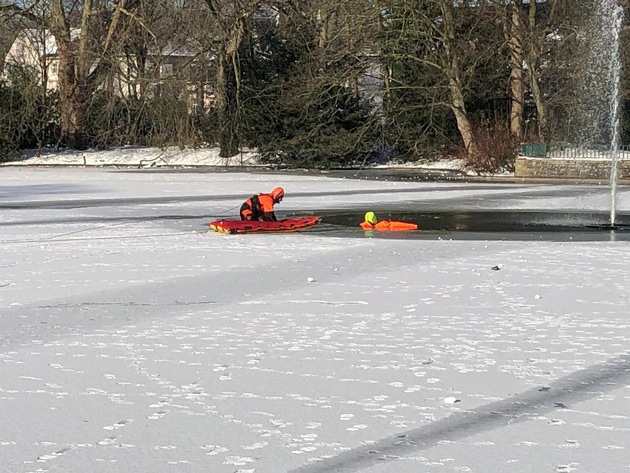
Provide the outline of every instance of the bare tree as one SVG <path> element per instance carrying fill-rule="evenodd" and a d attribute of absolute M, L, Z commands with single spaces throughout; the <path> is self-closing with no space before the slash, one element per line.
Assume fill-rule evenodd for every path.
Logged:
<path fill-rule="evenodd" d="M 476 156 L 478 152 L 472 126 L 466 110 L 463 78 L 465 66 L 460 59 L 461 50 L 457 47 L 457 36 L 459 32 L 455 23 L 454 8 L 452 1 L 448 0 L 439 0 L 438 5 L 441 11 L 443 24 L 443 28 L 440 35 L 443 49 L 443 54 L 434 55 L 433 59 L 439 59 L 436 63 L 447 78 L 451 101 L 450 107 L 454 114 L 466 149 L 471 156 Z"/>
<path fill-rule="evenodd" d="M 84 0 L 80 2 L 65 3 L 61 0 L 51 0 L 51 19 L 50 28 L 55 38 L 59 61 L 59 86 L 61 117 L 61 132 L 63 142 L 71 147 L 80 148 L 84 146 L 83 135 L 87 106 L 90 95 L 103 80 L 115 61 L 116 53 L 116 43 L 122 39 L 117 36 L 123 16 L 134 16 L 136 0 L 120 0 L 112 5 L 102 0 Z"/>
<path fill-rule="evenodd" d="M 509 80 L 510 100 L 511 104 L 510 111 L 510 130 L 513 136 L 520 140 L 523 136 L 523 106 L 525 86 L 524 79 L 525 75 L 523 42 L 524 38 L 524 31 L 523 22 L 521 18 L 521 4 L 519 0 L 518 2 L 507 2 L 505 5 L 505 12 L 503 26 L 506 43 L 510 54 L 510 73 Z"/>
<path fill-rule="evenodd" d="M 478 66 L 496 54 L 497 44 L 479 33 L 487 28 L 487 23 L 496 13 L 488 7 L 487 2 L 454 2 L 450 0 L 425 0 L 421 1 L 401 0 L 383 1 L 383 9 L 388 12 L 386 29 L 390 38 L 384 60 L 387 62 L 417 64 L 420 71 L 432 79 L 432 83 L 424 81 L 422 93 L 426 109 L 445 107 L 452 111 L 465 149 L 470 156 L 476 156 L 479 152 L 475 139 L 473 126 L 466 104 L 472 82 L 476 78 Z M 389 77 L 389 82 L 394 87 L 407 87 L 404 83 L 396 84 L 399 79 L 394 75 Z"/>
<path fill-rule="evenodd" d="M 247 26 L 251 18 L 257 10 L 261 2 L 257 0 L 205 0 L 216 25 L 218 39 L 216 59 L 215 104 L 218 115 L 219 125 L 219 141 L 221 157 L 231 157 L 238 153 L 240 145 L 240 134 L 238 128 L 238 116 L 241 110 L 241 67 L 239 55 L 239 49 L 247 33 Z"/>
<path fill-rule="evenodd" d="M 15 105 L 10 112 L 20 118 L 20 125 L 13 124 L 19 144 L 40 148 L 57 140 L 54 137 L 54 123 L 57 110 L 55 94 L 50 92 L 49 76 L 52 63 L 49 46 L 51 37 L 50 31 L 36 27 L 50 20 L 50 4 L 37 2 L 32 4 L 19 6 L 12 3 L 0 5 L 0 36 L 9 40 L 5 44 L 7 54 L 1 52 L 0 61 L 8 60 L 3 73 L 8 85 L 19 95 L 19 99 L 10 101 Z M 4 104 L 6 108 L 10 104 Z"/>
<path fill-rule="evenodd" d="M 517 26 L 513 31 L 515 36 L 523 47 L 522 51 L 530 90 L 536 109 L 537 131 L 542 141 L 546 141 L 550 135 L 549 114 L 550 101 L 554 94 L 549 90 L 552 82 L 559 77 L 555 72 L 560 63 L 552 58 L 557 50 L 570 41 L 576 34 L 571 20 L 584 4 L 575 0 L 547 0 L 543 2 L 516 0 L 515 5 L 515 13 L 520 15 Z M 580 58 L 563 58 L 559 62 L 577 62 Z M 514 67 L 520 67 L 515 62 Z M 546 81 L 548 86 L 543 85 Z"/>

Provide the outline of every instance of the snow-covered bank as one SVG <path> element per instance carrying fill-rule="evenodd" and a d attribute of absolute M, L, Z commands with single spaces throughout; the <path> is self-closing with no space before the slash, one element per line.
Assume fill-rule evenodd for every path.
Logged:
<path fill-rule="evenodd" d="M 196 149 L 171 147 L 163 149 L 130 146 L 115 149 L 101 150 L 88 149 L 83 151 L 71 150 L 46 150 L 24 152 L 22 160 L 4 164 L 10 166 L 119 166 L 143 168 L 154 167 L 168 167 L 223 166 L 259 166 L 257 152 L 249 150 L 244 150 L 239 154 L 230 158 L 221 158 L 217 148 L 204 148 Z"/>
<path fill-rule="evenodd" d="M 165 168 L 171 168 L 184 167 L 188 168 L 203 167 L 259 168 L 264 169 L 269 167 L 260 163 L 259 156 L 255 150 L 244 149 L 237 155 L 230 158 L 220 158 L 218 148 L 183 149 L 175 147 L 164 148 L 166 149 L 137 147 L 130 146 L 116 149 L 100 150 L 89 149 L 84 151 L 68 150 L 61 151 L 49 149 L 25 152 L 21 160 L 0 164 L 0 166 L 69 166 L 102 167 Z M 464 173 L 463 160 L 451 159 L 445 159 L 433 162 L 420 164 L 414 163 L 397 163 L 383 164 L 369 167 L 385 169 L 392 168 L 430 170 L 455 170 Z"/>

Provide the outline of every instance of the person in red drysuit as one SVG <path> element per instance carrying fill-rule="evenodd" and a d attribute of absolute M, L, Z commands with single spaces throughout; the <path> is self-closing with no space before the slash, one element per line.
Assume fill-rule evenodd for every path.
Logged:
<path fill-rule="evenodd" d="M 282 201 L 284 194 L 284 189 L 281 187 L 275 187 L 270 194 L 263 193 L 252 196 L 243 203 L 240 209 L 240 214 L 241 220 L 258 221 L 277 221 L 274 209 L 274 205 Z"/>

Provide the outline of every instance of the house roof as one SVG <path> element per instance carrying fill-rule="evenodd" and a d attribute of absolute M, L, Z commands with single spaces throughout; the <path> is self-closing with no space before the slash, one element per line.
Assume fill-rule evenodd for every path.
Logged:
<path fill-rule="evenodd" d="M 44 29 L 23 29 L 17 37 L 16 41 L 21 39 L 29 42 L 31 45 L 40 55 L 53 56 L 57 56 L 57 44 L 55 39 L 50 30 Z M 193 57 L 197 54 L 184 45 L 176 46 L 169 43 L 165 46 L 158 48 L 153 46 L 149 48 L 149 54 L 156 55 L 160 55 L 166 57 Z M 71 30 L 71 39 L 77 39 L 80 35 L 80 28 L 75 28 Z"/>
<path fill-rule="evenodd" d="M 40 55 L 53 56 L 57 55 L 57 44 L 55 38 L 50 30 L 46 29 L 39 29 L 29 28 L 27 29 L 23 29 L 17 36 L 16 41 L 22 40 L 28 41 L 31 45 Z M 81 29 L 75 28 L 71 30 L 71 37 L 73 40 L 79 37 Z"/>

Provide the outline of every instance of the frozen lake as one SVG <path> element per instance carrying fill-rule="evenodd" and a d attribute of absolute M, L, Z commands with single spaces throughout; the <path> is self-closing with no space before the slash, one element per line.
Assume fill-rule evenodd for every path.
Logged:
<path fill-rule="evenodd" d="M 0 461 L 5 472 L 175 472 L 208 473 L 362 472 L 379 473 L 458 472 L 618 472 L 630 470 L 630 317 L 630 245 L 624 238 L 581 239 L 592 216 L 605 219 L 609 196 L 604 186 L 528 185 L 372 181 L 271 173 L 155 173 L 94 169 L 0 168 Z M 321 212 L 331 221 L 313 231 L 272 235 L 226 235 L 207 232 L 207 221 L 236 215 L 243 199 L 278 185 L 285 187 L 286 199 L 276 208 L 280 216 Z M 437 226 L 418 239 L 367 236 L 352 225 L 352 219 L 374 209 L 379 212 L 412 212 Z M 554 232 L 559 238 L 491 237 L 485 226 L 515 221 L 512 215 L 563 218 L 554 224 L 566 229 L 568 214 L 580 229 Z M 619 214 L 628 215 L 630 193 L 620 188 Z M 502 229 L 503 234 L 539 234 L 530 228 L 525 232 Z"/>

